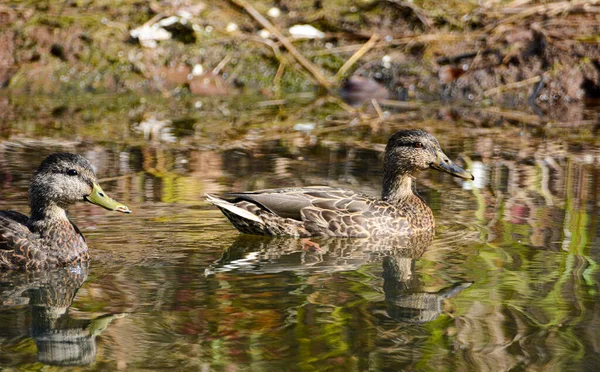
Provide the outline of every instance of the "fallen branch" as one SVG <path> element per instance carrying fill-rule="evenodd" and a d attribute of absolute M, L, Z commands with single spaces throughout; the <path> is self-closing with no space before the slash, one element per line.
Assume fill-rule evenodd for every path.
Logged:
<path fill-rule="evenodd" d="M 423 43 L 423 44 L 439 42 L 466 41 L 477 40 L 483 38 L 484 35 L 476 32 L 472 32 L 467 35 L 459 34 L 430 34 L 409 36 L 393 39 L 390 41 L 381 41 L 374 44 L 372 48 L 378 49 L 379 48 L 387 48 L 393 46 L 402 46 L 414 43 Z M 353 52 L 362 48 L 365 44 L 353 44 L 344 46 L 327 49 L 319 50 L 308 53 L 309 56 L 317 56 L 334 54 L 339 53 Z"/>
<path fill-rule="evenodd" d="M 350 68 L 371 49 L 375 46 L 379 37 L 377 34 L 373 34 L 369 40 L 357 51 L 349 58 L 339 70 L 336 75 L 336 79 L 339 80 L 346 72 Z"/>
<path fill-rule="evenodd" d="M 254 19 L 275 36 L 288 51 L 312 76 L 321 86 L 329 90 L 331 88 L 331 84 L 319 70 L 316 66 L 306 59 L 282 33 L 282 32 L 271 23 L 257 11 L 254 7 L 244 0 L 230 0 L 236 5 L 242 8 L 251 15 Z"/>
<path fill-rule="evenodd" d="M 382 111 L 381 107 L 376 99 L 372 99 L 371 102 L 371 103 L 375 109 L 380 119 L 384 119 L 385 117 L 383 110 Z"/>
<path fill-rule="evenodd" d="M 516 89 L 524 87 L 540 82 L 543 78 L 540 76 L 535 76 L 535 77 L 517 82 L 511 83 L 501 86 L 489 89 L 483 92 L 483 96 L 489 96 L 495 94 L 501 93 L 507 90 Z"/>

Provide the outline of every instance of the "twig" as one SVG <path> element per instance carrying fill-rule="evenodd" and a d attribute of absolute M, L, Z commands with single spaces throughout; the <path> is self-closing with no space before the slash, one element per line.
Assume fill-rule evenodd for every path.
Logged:
<path fill-rule="evenodd" d="M 214 75 L 218 75 L 222 68 L 231 60 L 231 56 L 230 55 L 226 55 L 213 70 L 212 73 Z"/>
<path fill-rule="evenodd" d="M 258 102 L 256 105 L 258 107 L 264 107 L 279 106 L 284 105 L 288 102 L 287 101 L 286 99 L 280 99 L 278 100 L 271 100 Z"/>
<path fill-rule="evenodd" d="M 412 109 L 419 109 L 425 107 L 434 107 L 434 108 L 439 106 L 439 104 L 433 103 L 428 103 L 417 101 L 407 101 L 387 100 L 378 100 L 378 103 L 383 106 L 387 106 L 394 107 Z"/>
<path fill-rule="evenodd" d="M 346 71 L 350 68 L 372 48 L 376 45 L 377 41 L 379 38 L 378 34 L 373 34 L 369 40 L 357 51 L 349 58 L 339 70 L 336 75 L 336 79 L 339 80 L 344 75 Z"/>
<path fill-rule="evenodd" d="M 316 66 L 306 59 L 294 46 L 281 32 L 281 31 L 272 24 L 253 7 L 249 3 L 244 0 L 229 0 L 245 10 L 259 23 L 275 36 L 290 53 L 312 76 L 320 85 L 329 90 L 331 88 L 331 84 L 319 70 Z"/>
<path fill-rule="evenodd" d="M 372 99 L 371 102 L 371 103 L 375 109 L 380 119 L 384 119 L 384 114 L 382 109 L 381 108 L 381 107 L 376 99 Z"/>
<path fill-rule="evenodd" d="M 150 19 L 143 24 L 143 27 L 149 27 L 151 26 L 159 20 L 163 18 L 164 18 L 164 14 L 159 12 Z"/>
<path fill-rule="evenodd" d="M 424 43 L 448 41 L 469 41 L 483 37 L 483 34 L 476 32 L 472 32 L 468 34 L 431 34 L 408 36 L 397 38 L 390 41 L 381 41 L 374 44 L 372 48 L 386 48 L 392 46 L 400 46 L 415 43 Z M 334 54 L 339 53 L 352 52 L 358 50 L 364 46 L 364 44 L 353 44 L 344 46 L 320 50 L 308 53 L 309 56 L 317 56 Z"/>
<path fill-rule="evenodd" d="M 486 49 L 482 50 L 479 50 L 475 52 L 469 52 L 451 56 L 447 56 L 441 57 L 436 59 L 436 63 L 440 65 L 451 64 L 457 63 L 464 59 L 476 57 L 479 55 L 498 54 L 500 50 L 496 49 Z"/>
<path fill-rule="evenodd" d="M 511 83 L 501 86 L 489 89 L 483 92 L 483 96 L 489 96 L 495 94 L 502 93 L 503 91 L 525 87 L 529 85 L 537 83 L 541 81 L 542 77 L 540 76 L 535 76 L 535 77 L 517 82 Z"/>

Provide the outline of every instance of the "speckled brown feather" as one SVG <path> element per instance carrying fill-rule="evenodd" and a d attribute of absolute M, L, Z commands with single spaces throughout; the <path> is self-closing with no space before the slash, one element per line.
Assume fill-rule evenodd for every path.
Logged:
<path fill-rule="evenodd" d="M 83 235 L 69 219 L 66 210 L 70 205 L 82 201 L 91 193 L 96 177 L 92 168 L 85 158 L 74 154 L 59 153 L 51 155 L 44 160 L 33 176 L 29 191 L 31 212 L 31 217 L 12 211 L 0 211 L 0 270 L 7 269 L 36 270 L 60 266 L 72 265 L 85 262 L 89 259 L 88 248 Z"/>
<path fill-rule="evenodd" d="M 285 235 L 301 237 L 316 236 L 347 237 L 367 238 L 372 237 L 415 234 L 433 231 L 435 227 L 434 217 L 431 210 L 416 192 L 415 179 L 420 172 L 431 168 L 443 171 L 462 178 L 472 179 L 472 175 L 456 165 L 443 153 L 437 140 L 432 136 L 420 130 L 403 130 L 392 135 L 387 144 L 385 154 L 383 188 L 381 200 L 350 190 L 321 186 L 262 190 L 227 194 L 220 196 L 207 195 L 207 201 L 217 206 L 238 230 L 244 233 L 263 235 Z"/>
<path fill-rule="evenodd" d="M 418 196 L 399 207 L 383 201 L 350 190 L 327 187 L 317 188 L 291 188 L 264 190 L 254 192 L 226 194 L 218 199 L 226 203 L 230 203 L 259 217 L 263 223 L 241 217 L 221 206 L 217 205 L 237 229 L 244 233 L 263 235 L 284 235 L 301 237 L 318 236 L 359 237 L 363 238 L 380 236 L 409 234 L 430 231 L 434 228 L 434 220 L 430 209 Z M 258 193 L 264 196 L 275 194 L 283 201 L 282 196 L 287 196 L 297 202 L 300 198 L 305 200 L 299 211 L 300 219 L 284 218 L 272 212 L 269 204 L 258 204 L 252 197 Z"/>
<path fill-rule="evenodd" d="M 24 215 L 13 211 L 0 211 L 0 269 L 9 269 L 38 270 L 44 268 L 74 264 L 78 262 L 84 262 L 89 259 L 87 246 L 82 235 L 70 221 L 62 221 L 49 227 L 43 234 L 32 232 L 27 225 L 28 218 Z"/>

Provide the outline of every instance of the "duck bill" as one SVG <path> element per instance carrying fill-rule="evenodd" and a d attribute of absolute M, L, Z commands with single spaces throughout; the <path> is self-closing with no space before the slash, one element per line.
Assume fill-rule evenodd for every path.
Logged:
<path fill-rule="evenodd" d="M 448 158 L 445 154 L 440 151 L 437 153 L 437 157 L 436 161 L 430 164 L 431 168 L 453 175 L 453 176 L 469 180 L 474 180 L 474 176 L 469 172 L 457 165 Z"/>
<path fill-rule="evenodd" d="M 124 213 L 131 213 L 128 207 L 112 199 L 106 195 L 100 186 L 94 182 L 92 191 L 89 196 L 85 196 L 85 200 L 91 203 L 102 207 L 108 210 L 121 212 Z"/>

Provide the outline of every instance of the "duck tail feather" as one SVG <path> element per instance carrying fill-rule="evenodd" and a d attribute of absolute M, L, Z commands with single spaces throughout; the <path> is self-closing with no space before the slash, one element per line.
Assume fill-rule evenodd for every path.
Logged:
<path fill-rule="evenodd" d="M 245 209 L 239 207 L 234 204 L 222 199 L 206 193 L 206 201 L 222 209 L 224 209 L 240 217 L 262 224 L 265 222 L 258 216 L 252 213 Z"/>

